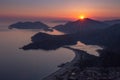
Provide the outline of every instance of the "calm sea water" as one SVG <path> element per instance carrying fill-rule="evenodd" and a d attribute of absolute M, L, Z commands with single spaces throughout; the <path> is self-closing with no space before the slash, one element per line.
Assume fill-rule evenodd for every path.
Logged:
<path fill-rule="evenodd" d="M 54 51 L 34 50 L 25 51 L 18 48 L 25 46 L 23 45 L 30 43 L 31 37 L 32 36 L 38 32 L 40 31 L 36 30 L 38 31 L 26 30 L 8 30 L 6 26 L 1 25 L 0 28 L 0 80 L 40 80 L 44 77 L 54 72 L 58 69 L 57 66 L 58 65 L 65 62 L 71 61 L 74 57 L 74 53 L 70 50 L 62 48 L 59 49 Z"/>

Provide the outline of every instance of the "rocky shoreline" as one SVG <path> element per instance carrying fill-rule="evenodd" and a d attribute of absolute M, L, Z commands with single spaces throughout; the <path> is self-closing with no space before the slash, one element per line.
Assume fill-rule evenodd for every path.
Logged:
<path fill-rule="evenodd" d="M 67 48 L 73 50 L 75 54 L 75 55 L 74 59 L 70 62 L 66 64 L 57 71 L 48 76 L 41 80 L 120 80 L 120 67 L 110 67 L 94 66 L 90 66 L 85 64 L 85 60 L 88 60 L 86 59 L 90 60 L 89 56 L 90 57 L 91 57 L 91 59 L 95 57 L 93 57 L 85 52 L 83 51 L 70 48 Z M 87 57 L 88 55 L 88 58 L 85 57 Z M 84 66 L 85 65 L 87 66 Z"/>

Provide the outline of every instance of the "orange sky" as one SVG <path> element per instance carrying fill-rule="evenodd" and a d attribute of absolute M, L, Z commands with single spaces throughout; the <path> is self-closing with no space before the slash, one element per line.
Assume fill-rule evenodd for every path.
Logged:
<path fill-rule="evenodd" d="M 120 18 L 120 8 L 119 3 L 120 5 L 120 0 L 33 0 L 35 1 L 31 0 L 3 0 L 5 1 L 0 1 L 0 16 L 4 16 L 21 17 L 38 17 L 59 18 L 79 18 L 80 15 L 83 15 L 90 18 Z"/>

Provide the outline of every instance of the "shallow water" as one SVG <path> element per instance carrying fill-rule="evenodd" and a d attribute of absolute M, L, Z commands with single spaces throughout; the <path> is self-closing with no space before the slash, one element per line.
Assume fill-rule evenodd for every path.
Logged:
<path fill-rule="evenodd" d="M 100 56 L 100 52 L 99 54 L 98 50 L 103 50 L 103 47 L 102 47 L 95 45 L 87 45 L 83 43 L 82 44 L 79 40 L 76 45 L 70 46 L 72 48 L 84 51 L 89 54 L 95 56 L 99 57 Z"/>

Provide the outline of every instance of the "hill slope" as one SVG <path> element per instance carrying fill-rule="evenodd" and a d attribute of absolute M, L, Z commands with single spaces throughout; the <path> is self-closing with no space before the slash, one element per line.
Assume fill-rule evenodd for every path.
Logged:
<path fill-rule="evenodd" d="M 54 29 L 55 29 L 62 32 L 68 33 L 72 33 L 81 32 L 81 33 L 84 32 L 91 32 L 99 29 L 103 29 L 107 27 L 109 25 L 102 22 L 94 20 L 87 18 L 83 20 L 78 20 L 73 22 L 69 22 L 64 25 L 59 25 L 54 27 Z"/>

